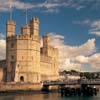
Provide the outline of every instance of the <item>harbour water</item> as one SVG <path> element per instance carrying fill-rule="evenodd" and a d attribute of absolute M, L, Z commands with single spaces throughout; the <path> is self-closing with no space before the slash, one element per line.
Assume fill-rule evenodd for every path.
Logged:
<path fill-rule="evenodd" d="M 79 96 L 75 97 L 74 96 L 70 97 L 64 97 L 62 98 L 59 93 L 46 93 L 44 94 L 29 94 L 25 95 L 27 94 L 19 95 L 14 95 L 4 96 L 0 96 L 0 100 L 100 100 L 100 94 L 99 92 L 97 96 L 92 96 L 84 97 L 86 96 L 77 97 Z"/>

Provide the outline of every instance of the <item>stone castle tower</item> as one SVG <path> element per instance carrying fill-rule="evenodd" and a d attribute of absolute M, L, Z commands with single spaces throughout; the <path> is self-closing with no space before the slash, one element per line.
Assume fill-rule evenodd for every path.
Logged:
<path fill-rule="evenodd" d="M 51 46 L 50 43 L 50 37 L 47 35 L 43 36 L 43 47 L 40 47 L 39 27 L 39 19 L 37 18 L 31 18 L 29 24 L 25 25 L 21 27 L 21 34 L 17 35 L 16 36 L 15 31 L 16 25 L 14 21 L 7 21 L 6 26 L 6 81 L 9 82 L 13 82 L 11 81 L 18 82 L 32 82 L 36 83 L 41 81 L 50 80 L 57 80 L 59 75 L 58 74 L 58 49 Z"/>

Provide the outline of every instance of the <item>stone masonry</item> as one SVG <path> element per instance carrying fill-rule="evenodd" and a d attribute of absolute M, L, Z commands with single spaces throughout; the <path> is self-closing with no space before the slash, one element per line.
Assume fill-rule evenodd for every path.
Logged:
<path fill-rule="evenodd" d="M 31 18 L 29 24 L 25 25 L 21 27 L 21 34 L 15 34 L 15 30 L 16 26 L 15 22 L 11 20 L 12 21 L 7 21 L 6 26 L 6 62 L 5 60 L 6 66 L 6 74 L 4 79 L 8 82 L 25 82 L 38 83 L 42 81 L 46 81 L 49 80 L 53 81 L 58 79 L 59 75 L 58 62 L 58 49 L 54 47 L 50 44 L 50 36 L 48 35 L 44 35 L 43 38 L 43 44 L 42 48 L 40 45 L 39 28 L 39 19 L 37 18 Z"/>

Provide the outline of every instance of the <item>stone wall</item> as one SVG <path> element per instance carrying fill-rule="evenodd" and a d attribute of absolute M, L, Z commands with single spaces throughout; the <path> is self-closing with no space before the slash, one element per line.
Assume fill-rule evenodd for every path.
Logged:
<path fill-rule="evenodd" d="M 29 84 L 21 83 L 23 84 L 19 83 L 21 84 L 18 83 L 16 84 L 0 84 L 0 91 L 7 91 L 11 90 L 9 91 L 14 90 L 41 90 L 42 88 L 42 84 Z"/>
<path fill-rule="evenodd" d="M 3 71 L 3 68 L 0 68 L 0 83 L 3 79 L 3 73 L 4 75 Z"/>
<path fill-rule="evenodd" d="M 0 63 L 0 82 L 3 81 L 7 80 L 6 79 L 6 60 L 1 60 Z"/>

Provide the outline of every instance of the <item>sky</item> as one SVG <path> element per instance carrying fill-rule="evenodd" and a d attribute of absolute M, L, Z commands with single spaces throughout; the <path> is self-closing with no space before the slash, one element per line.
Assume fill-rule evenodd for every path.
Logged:
<path fill-rule="evenodd" d="M 16 23 L 16 34 L 20 34 L 20 27 L 25 24 L 29 22 L 30 18 L 34 17 L 38 17 L 40 21 L 40 28 L 39 33 L 41 38 L 43 34 L 50 34 L 51 38 L 51 45 L 54 45 L 59 51 L 59 69 L 62 70 L 69 70 L 73 69 L 81 71 L 88 71 L 92 72 L 96 71 L 100 71 L 100 0 L 0 0 L 0 60 L 5 59 L 6 49 L 6 37 L 5 39 L 6 30 L 5 25 L 7 20 L 10 20 L 11 14 L 12 16 L 12 21 L 13 19 Z M 27 10 L 27 22 L 26 19 L 26 8 Z"/>

